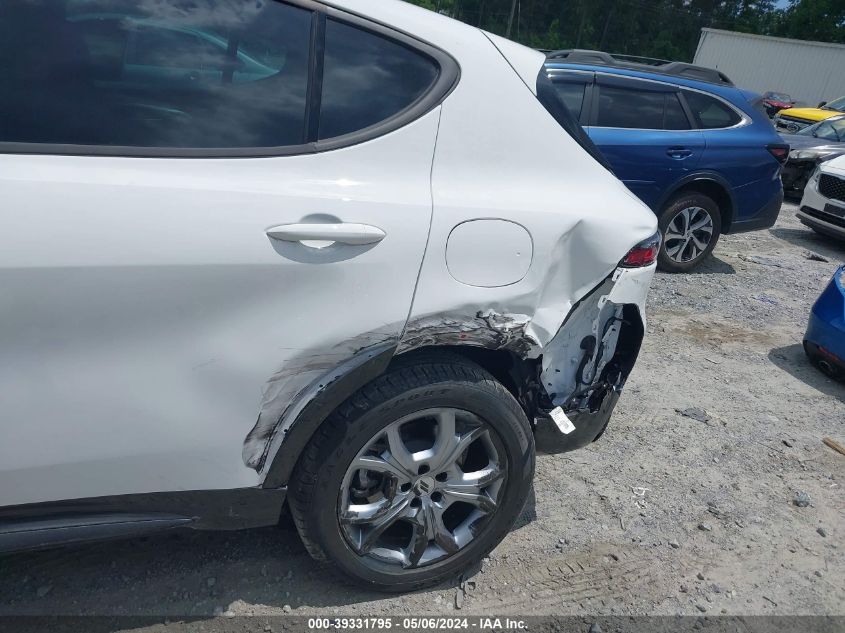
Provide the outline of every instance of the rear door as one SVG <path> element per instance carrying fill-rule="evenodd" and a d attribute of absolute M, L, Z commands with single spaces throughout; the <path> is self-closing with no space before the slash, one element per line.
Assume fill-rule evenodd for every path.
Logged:
<path fill-rule="evenodd" d="M 104 28 L 91 39 L 72 17 L 74 3 L 4 3 L 0 59 L 5 89 L 0 92 L 0 431 L 0 505 L 174 490 L 220 489 L 257 485 L 266 438 L 244 443 L 258 420 L 275 421 L 293 396 L 311 379 L 370 342 L 396 340 L 407 319 L 431 218 L 430 174 L 439 114 L 435 99 L 443 74 L 426 46 L 347 16 L 312 11 L 313 3 L 249 2 L 236 12 L 223 0 L 189 4 L 166 1 L 134 4 L 104 1 L 98 4 L 177 29 L 192 29 L 224 38 L 232 63 L 217 82 L 197 82 L 190 71 L 208 67 L 189 47 L 157 49 L 146 59 L 147 75 L 128 87 L 119 71 L 129 33 Z M 240 50 L 275 70 L 271 77 L 236 78 Z M 158 73 L 156 60 L 170 60 Z"/>
<path fill-rule="evenodd" d="M 589 123 L 590 103 L 594 78 L 594 73 L 585 71 L 551 69 L 548 75 L 554 84 L 559 98 L 567 107 L 576 119 L 583 127 Z"/>
<path fill-rule="evenodd" d="M 610 162 L 616 175 L 639 197 L 655 210 L 665 191 L 675 182 L 695 169 L 701 158 L 705 147 L 704 138 L 700 131 L 694 129 L 679 97 L 677 87 L 666 83 L 628 78 L 597 73 L 591 109 L 588 133 Z"/>
<path fill-rule="evenodd" d="M 707 147 L 704 159 L 704 165 L 722 175 L 730 185 L 736 211 L 735 220 L 745 220 L 770 203 L 780 188 L 780 176 L 782 165 L 767 149 L 767 145 L 783 142 L 766 121 L 752 122 L 750 117 L 717 96 L 693 90 L 685 89 L 682 94 L 705 139 Z"/>

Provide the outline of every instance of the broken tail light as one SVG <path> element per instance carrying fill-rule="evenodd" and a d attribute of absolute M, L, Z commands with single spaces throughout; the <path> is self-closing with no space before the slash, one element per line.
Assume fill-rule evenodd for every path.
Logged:
<path fill-rule="evenodd" d="M 771 153 L 774 158 L 778 160 L 782 165 L 786 163 L 789 157 L 790 147 L 789 145 L 777 144 L 767 145 L 767 150 Z"/>
<path fill-rule="evenodd" d="M 637 268 L 650 266 L 656 262 L 661 244 L 661 236 L 659 232 L 649 238 L 641 242 L 632 248 L 620 263 L 620 267 L 631 268 Z"/>

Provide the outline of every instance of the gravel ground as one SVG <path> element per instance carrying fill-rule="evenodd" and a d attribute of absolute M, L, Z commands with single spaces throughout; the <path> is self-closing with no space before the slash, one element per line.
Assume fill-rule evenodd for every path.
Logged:
<path fill-rule="evenodd" d="M 479 569 L 467 574 L 461 587 L 455 583 L 399 597 L 360 591 L 308 557 L 291 526 L 238 533 L 184 533 L 0 558 L 0 614 L 73 614 L 181 616 L 298 614 L 303 615 L 505 614 L 635 615 L 768 614 L 845 615 L 845 458 L 821 444 L 823 436 L 845 441 L 845 386 L 826 379 L 806 362 L 800 345 L 810 307 L 845 254 L 845 246 L 816 236 L 794 218 L 794 206 L 786 205 L 777 226 L 767 231 L 724 238 L 710 261 L 697 273 L 684 276 L 657 275 L 651 296 L 648 333 L 643 352 L 607 434 L 590 448 L 564 456 L 539 456 L 534 494 L 520 523 Z M 794 504 L 798 492 L 809 496 L 809 506 Z M 677 411 L 698 408 L 707 415 L 689 411 L 697 420 Z M 807 259 L 809 250 L 830 261 Z"/>

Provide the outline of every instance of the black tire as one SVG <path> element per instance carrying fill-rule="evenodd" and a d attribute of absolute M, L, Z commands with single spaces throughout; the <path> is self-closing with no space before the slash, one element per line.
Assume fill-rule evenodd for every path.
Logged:
<path fill-rule="evenodd" d="M 841 368 L 833 364 L 831 361 L 812 349 L 813 345 L 806 342 L 804 344 L 805 352 L 812 365 L 828 377 L 834 380 L 841 381 L 845 381 L 845 374 Z"/>
<path fill-rule="evenodd" d="M 663 239 L 657 262 L 659 270 L 672 273 L 686 273 L 698 267 L 712 252 L 719 240 L 722 226 L 719 206 L 710 198 L 702 194 L 693 192 L 685 192 L 671 199 L 665 206 L 658 218 L 658 225 Z M 712 224 L 712 233 L 706 248 L 687 261 L 677 261 L 668 253 L 678 242 L 669 238 L 669 229 L 674 219 L 686 209 L 703 209 L 710 217 Z"/>
<path fill-rule="evenodd" d="M 457 355 L 412 355 L 396 361 L 388 371 L 353 395 L 322 424 L 300 457 L 289 486 L 288 501 L 298 531 L 308 551 L 315 559 L 331 561 L 342 572 L 371 589 L 390 592 L 412 591 L 454 577 L 487 555 L 507 534 L 523 510 L 533 479 L 535 460 L 534 438 L 525 413 L 511 394 L 487 372 L 477 365 Z M 344 537 L 338 518 L 338 504 L 343 478 L 352 461 L 363 447 L 393 422 L 416 412 L 437 407 L 453 407 L 468 411 L 482 419 L 494 430 L 506 452 L 507 476 L 500 492 L 498 507 L 478 535 L 461 549 L 446 558 L 424 566 L 409 568 L 375 562 L 355 552 Z"/>

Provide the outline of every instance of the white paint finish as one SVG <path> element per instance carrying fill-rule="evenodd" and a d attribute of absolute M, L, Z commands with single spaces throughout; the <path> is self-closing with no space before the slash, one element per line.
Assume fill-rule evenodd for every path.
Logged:
<path fill-rule="evenodd" d="M 449 236 L 446 253 L 448 269 L 455 280 L 467 285 L 490 288 L 513 284 L 524 278 L 530 267 L 533 255 L 533 247 L 531 237 L 524 227 L 509 221 L 497 219 L 480 219 L 465 222 L 457 226 Z"/>
<path fill-rule="evenodd" d="M 649 289 L 656 270 L 656 264 L 643 268 L 618 268 L 613 277 L 615 284 L 608 296 L 608 300 L 619 305 L 631 304 L 638 307 L 645 328 L 647 324 L 646 313 L 646 302 Z"/>
<path fill-rule="evenodd" d="M 351 245 L 365 245 L 377 243 L 383 240 L 386 235 L 381 229 L 369 225 L 352 223 L 295 223 L 270 228 L 266 231 L 269 237 L 286 242 L 301 242 L 308 246 L 308 242 L 325 242 L 329 244 L 336 243 Z"/>
<path fill-rule="evenodd" d="M 693 63 L 721 70 L 739 87 L 761 93 L 768 91 L 785 92 L 814 108 L 820 101 L 829 101 L 845 94 L 845 45 L 762 36 L 714 29 L 703 28 Z"/>
<path fill-rule="evenodd" d="M 269 444 L 271 458 L 283 439 L 271 433 L 298 394 L 308 392 L 363 345 L 398 339 L 410 312 L 416 323 L 432 315 L 521 315 L 518 327 L 537 353 L 555 338 L 572 305 L 607 277 L 633 245 L 655 233 L 656 219 L 646 207 L 574 142 L 541 106 L 526 81 L 540 71 L 543 57 L 508 46 L 508 61 L 481 31 L 396 0 L 337 0 L 338 6 L 413 34 L 451 53 L 461 66 L 461 82 L 439 108 L 405 128 L 355 147 L 301 157 L 234 159 L 151 159 L 0 155 L 0 324 L 0 505 L 115 494 L 251 486 L 262 480 L 261 462 Z M 459 283 L 448 271 L 446 254 L 448 235 L 463 222 L 481 218 L 503 218 L 525 227 L 533 238 L 533 260 L 524 278 L 506 287 L 482 288 Z M 350 224 L 376 226 L 387 235 L 380 243 L 356 246 L 335 243 L 320 249 L 268 238 L 266 229 L 289 224 Z"/>
<path fill-rule="evenodd" d="M 413 308 L 412 320 L 455 311 L 470 315 L 492 308 L 500 313 L 527 315 L 530 321 L 526 332 L 543 346 L 554 337 L 573 305 L 611 273 L 629 249 L 656 232 L 656 217 L 611 174 L 590 157 L 547 112 L 503 57 L 489 54 L 494 48 L 481 31 L 466 31 L 461 48 L 453 52 L 463 68 L 460 84 L 444 103 L 433 173 L 434 213 L 431 236 Z M 463 221 L 481 217 L 506 218 L 525 227 L 533 238 L 533 264 L 520 282 L 501 288 L 469 287 L 454 280 L 446 264 L 445 249 L 449 233 Z M 543 61 L 538 60 L 535 77 Z"/>
<path fill-rule="evenodd" d="M 380 328 L 384 337 L 397 337 L 407 316 L 425 245 L 431 211 L 430 172 L 439 116 L 438 109 L 404 129 L 357 147 L 312 156 L 250 159 L 151 159 L 0 155 L 0 288 L 0 422 L 0 505 L 115 494 L 251 486 L 261 477 L 243 463 L 243 443 L 260 413 L 277 417 L 283 405 L 269 395 L 286 393 L 267 381 L 290 364 Z M 387 234 L 381 243 L 362 246 L 335 245 L 319 250 L 269 239 L 267 227 L 298 222 L 361 223 L 379 227 Z"/>
<path fill-rule="evenodd" d="M 483 32 L 503 55 L 532 92 L 536 95 L 537 81 L 539 69 L 545 62 L 545 55 L 537 51 L 497 35 L 487 32 Z"/>

